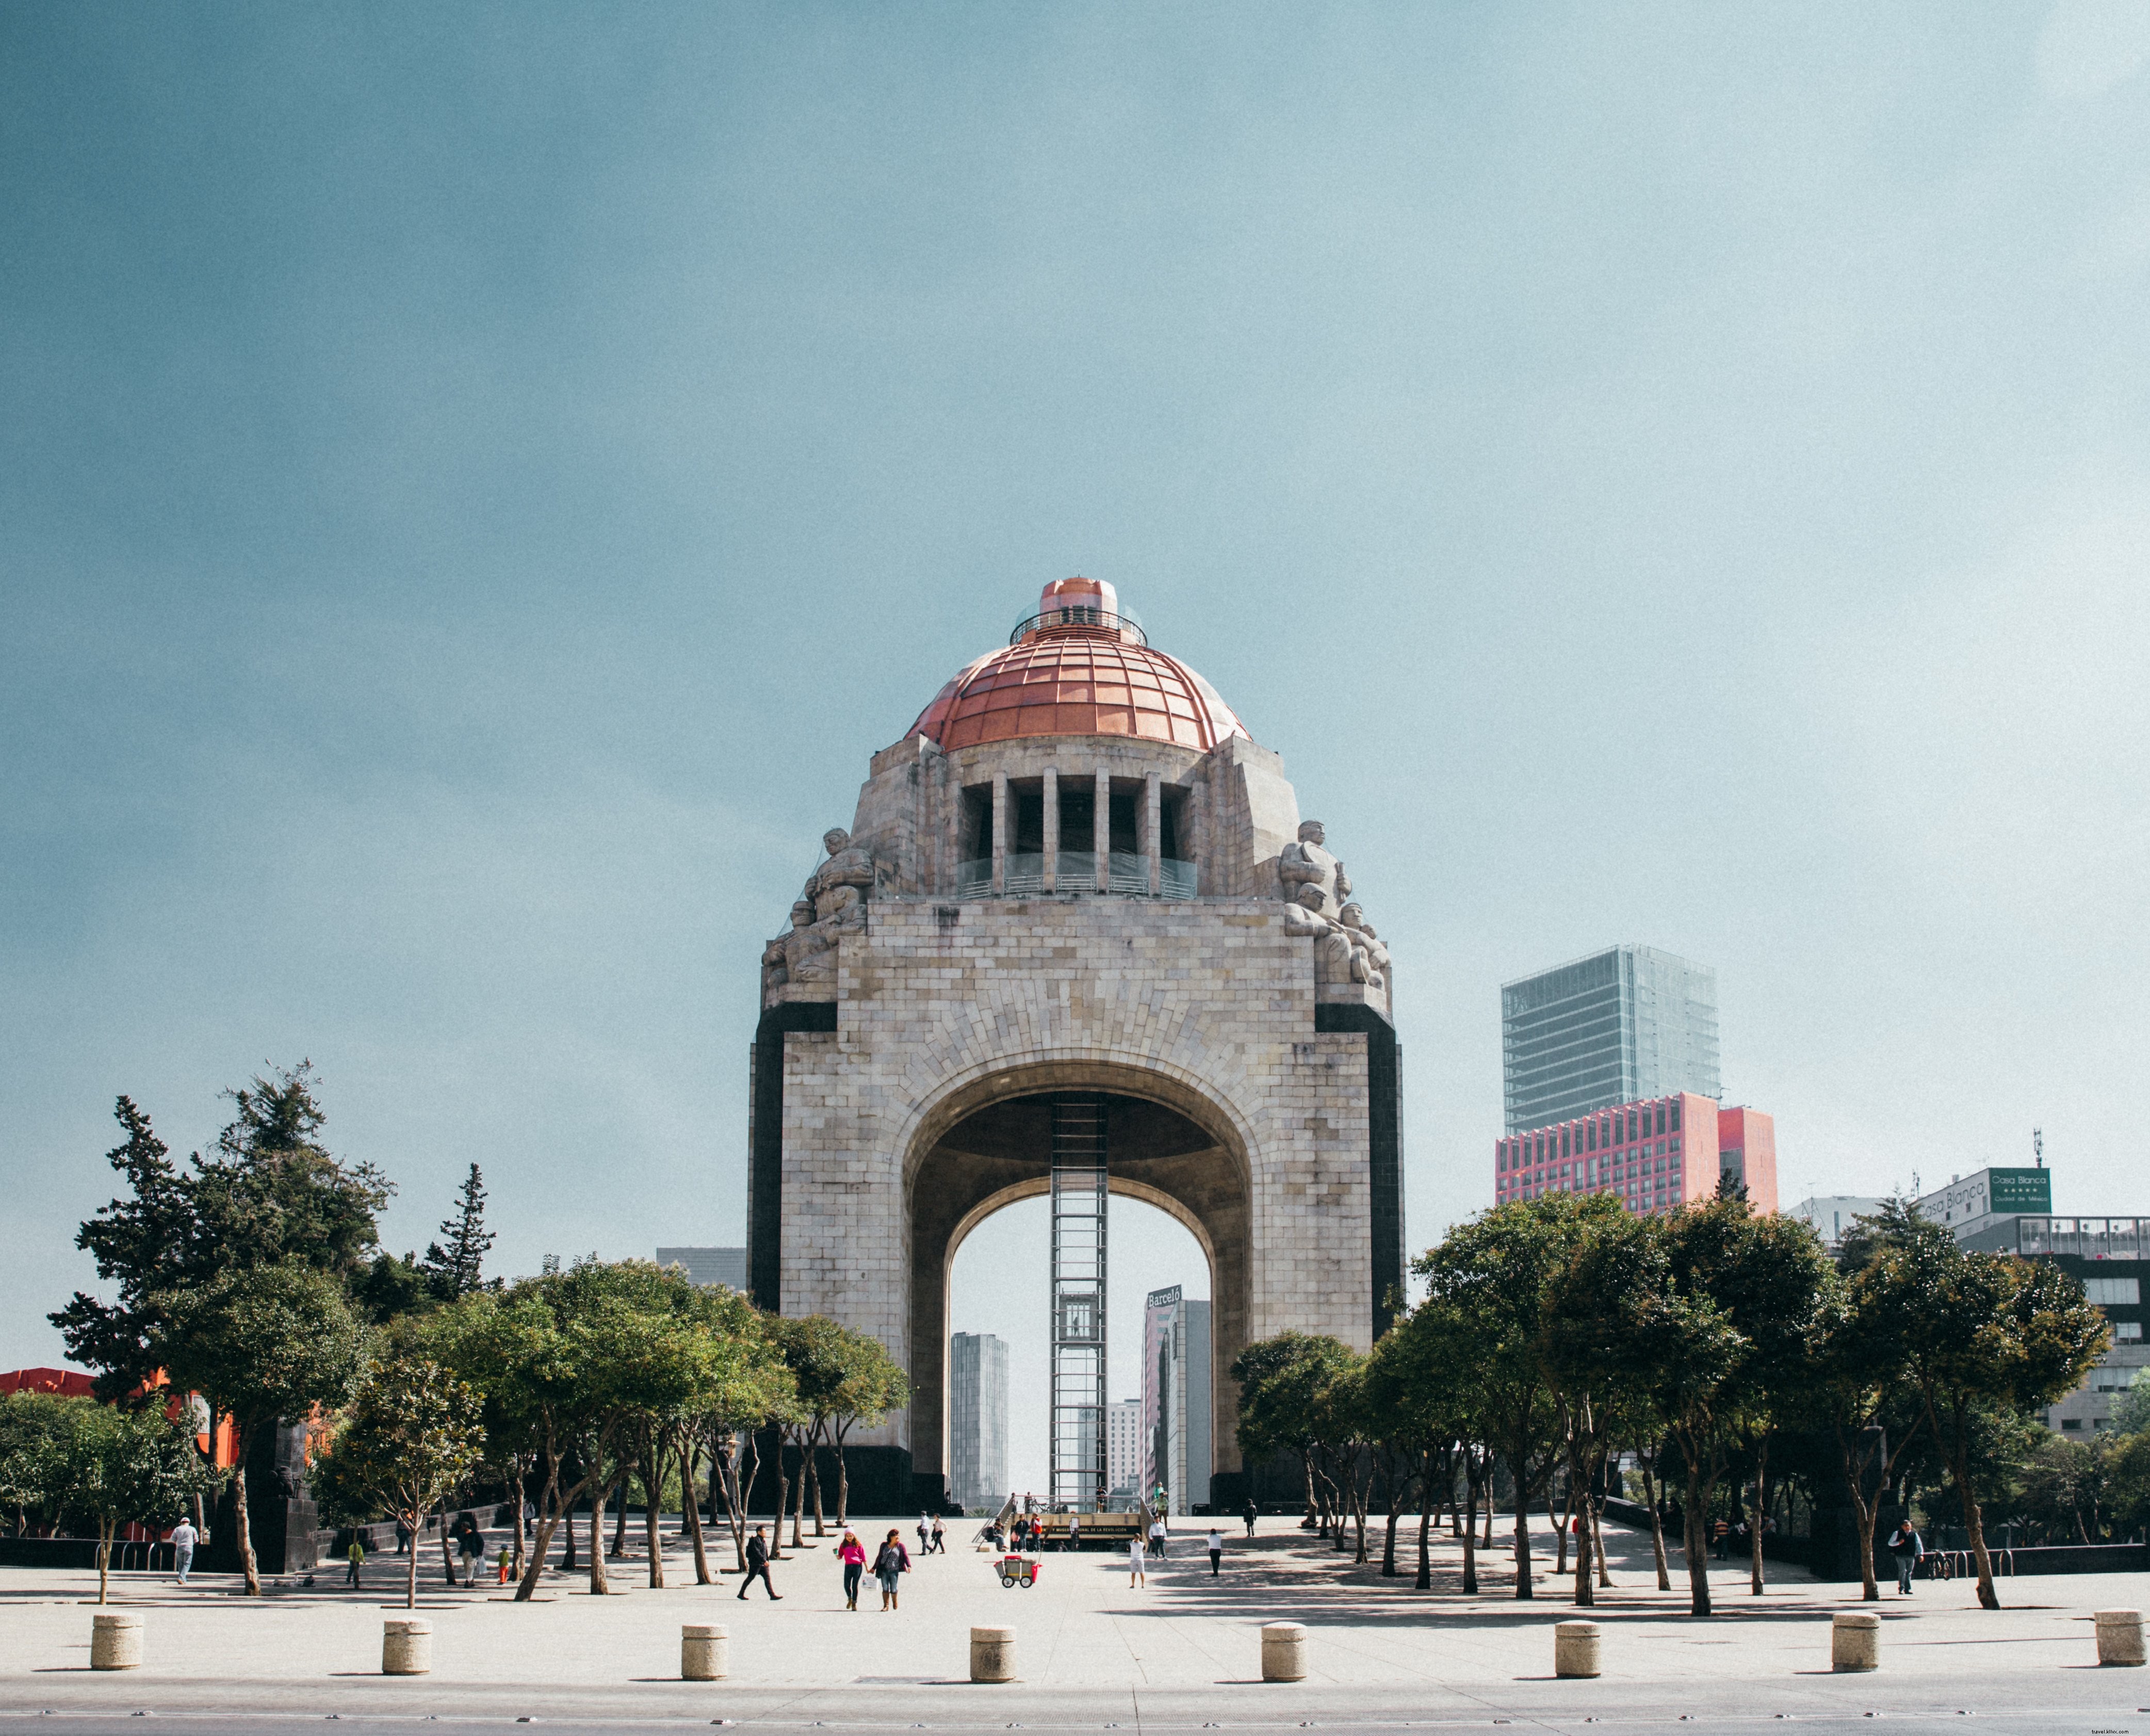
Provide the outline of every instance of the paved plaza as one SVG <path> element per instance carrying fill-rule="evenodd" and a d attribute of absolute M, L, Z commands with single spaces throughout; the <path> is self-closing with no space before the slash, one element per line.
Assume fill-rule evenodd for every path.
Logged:
<path fill-rule="evenodd" d="M 1485 1556 L 1486 1596 L 1459 1595 L 1460 1545 L 1441 1538 L 1432 1595 L 1334 1557 L 1284 1521 L 1269 1520 L 1251 1545 L 1234 1527 L 1220 1578 L 1187 1533 L 1144 1589 L 1130 1590 L 1122 1556 L 1048 1556 L 1034 1588 L 1004 1590 L 982 1557 L 963 1547 L 916 1562 L 895 1613 L 881 1613 L 871 1580 L 857 1613 L 844 1610 L 837 1564 L 825 1543 L 775 1565 L 781 1602 L 693 1585 L 690 1560 L 671 1562 L 672 1589 L 649 1591 L 643 1562 L 615 1563 L 616 1596 L 590 1598 L 580 1577 L 556 1577 L 540 1603 L 517 1607 L 497 1587 L 447 1593 L 434 1555 L 421 1603 L 436 1626 L 432 1675 L 386 1679 L 377 1673 L 396 1561 L 377 1559 L 363 1593 L 341 1592 L 338 1569 L 250 1606 L 214 1578 L 181 1589 L 140 1575 L 117 1577 L 117 1600 L 145 1616 L 145 1666 L 133 1673 L 91 1673 L 87 1665 L 93 1577 L 13 1570 L 0 1575 L 0 1720 L 53 1719 L 87 1732 L 139 1713 L 273 1729 L 284 1723 L 426 1718 L 598 1728 L 732 1721 L 784 1728 L 1192 1728 L 1310 1724 L 1367 1729 L 1602 1723 L 1644 1729 L 1891 1718 L 1915 1729 L 1977 1716 L 1987 1728 L 2150 1730 L 2150 1673 L 2096 1668 L 2091 1612 L 2150 1603 L 2150 1575 L 2004 1580 L 2004 1612 L 1978 1612 L 1971 1582 L 1921 1582 L 1913 1598 L 1884 1596 L 1883 1668 L 1871 1676 L 1832 1676 L 1828 1667 L 1830 1616 L 1857 1592 L 1774 1567 L 1769 1594 L 1753 1597 L 1741 1563 L 1713 1564 L 1720 1617 L 1706 1623 L 1685 1617 L 1685 1590 L 1656 1591 L 1646 1537 L 1612 1530 L 1615 1586 L 1591 1614 L 1603 1625 L 1603 1676 L 1592 1682 L 1552 1678 L 1552 1622 L 1575 1614 L 1558 1583 L 1527 1605 L 1510 1598 L 1506 1549 Z M 720 1684 L 678 1681 L 679 1625 L 713 1619 L 730 1628 L 730 1676 Z M 1281 1618 L 1308 1624 L 1310 1678 L 1298 1685 L 1259 1681 L 1259 1624 Z M 991 1688 L 966 1682 L 968 1630 L 974 1622 L 1017 1628 L 1019 1683 Z"/>

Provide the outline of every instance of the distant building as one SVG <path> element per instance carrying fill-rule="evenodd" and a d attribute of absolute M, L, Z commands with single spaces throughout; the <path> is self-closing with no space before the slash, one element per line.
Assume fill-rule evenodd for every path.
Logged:
<path fill-rule="evenodd" d="M 967 1511 L 992 1514 L 1008 1493 L 1008 1360 L 1007 1343 L 993 1335 L 956 1333 L 951 1336 L 949 1401 L 950 1494 Z"/>
<path fill-rule="evenodd" d="M 2150 1348 L 2144 1340 L 2143 1288 L 2150 1275 L 2150 1218 L 2069 1217 L 2026 1214 L 1995 1218 L 1957 1239 L 1966 1249 L 2049 1260 L 2079 1280 L 2087 1299 L 2103 1311 L 2112 1333 L 2112 1345 L 2077 1390 L 2047 1408 L 2044 1420 L 2057 1432 L 2086 1435 L 2108 1427 L 2112 1400 L 2150 1361 Z"/>
<path fill-rule="evenodd" d="M 1741 1182 L 1755 1211 L 1774 1212 L 1778 1206 L 1774 1118 L 1749 1107 L 1722 1108 L 1713 1099 L 1691 1093 L 1624 1104 L 1550 1126 L 1530 1128 L 1496 1142 L 1496 1204 L 1556 1192 L 1615 1194 L 1636 1213 L 1653 1213 L 1713 1196 L 1725 1175 Z"/>
<path fill-rule="evenodd" d="M 1952 1178 L 1950 1185 L 1921 1195 L 1914 1204 L 1920 1216 L 1950 1229 L 1959 1242 L 2014 1214 L 2044 1215 L 2052 1214 L 2052 1172 L 2041 1167 L 1988 1167 L 1967 1175 Z"/>
<path fill-rule="evenodd" d="M 1850 1229 L 1858 1217 L 1878 1215 L 1884 1201 L 1875 1196 L 1814 1196 L 1789 1209 L 1788 1214 L 1809 1224 L 1824 1246 L 1833 1250 L 1840 1245 L 1843 1237 Z"/>
<path fill-rule="evenodd" d="M 1139 1398 L 1113 1402 L 1107 1406 L 1108 1496 L 1132 1497 L 1139 1493 L 1147 1463 L 1143 1424 L 1143 1405 Z"/>
<path fill-rule="evenodd" d="M 721 1284 L 741 1292 L 746 1289 L 746 1249 L 743 1247 L 690 1246 L 687 1247 L 660 1247 L 656 1249 L 656 1261 L 660 1266 L 681 1265 L 691 1282 L 702 1286 Z"/>
<path fill-rule="evenodd" d="M 1501 986 L 1504 1128 L 1511 1135 L 1560 1123 L 1600 1109 L 1687 1093 L 1716 1100 L 1721 1094 L 1715 971 L 1653 948 L 1623 945 Z"/>
<path fill-rule="evenodd" d="M 1143 1409 L 1145 1467 L 1143 1494 L 1148 1496 L 1162 1483 L 1171 1513 L 1185 1514 L 1209 1501 L 1211 1460 L 1210 1305 L 1207 1302 L 1184 1299 L 1180 1285 L 1150 1292 L 1146 1299 Z"/>

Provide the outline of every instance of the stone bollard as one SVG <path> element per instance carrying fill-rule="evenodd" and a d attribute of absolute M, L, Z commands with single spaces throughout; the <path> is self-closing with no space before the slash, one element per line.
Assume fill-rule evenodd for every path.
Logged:
<path fill-rule="evenodd" d="M 1594 1678 L 1600 1675 L 1600 1627 L 1594 1621 L 1562 1621 L 1555 1624 L 1554 1670 L 1557 1678 Z"/>
<path fill-rule="evenodd" d="M 143 1655 L 143 1617 L 138 1612 L 98 1612 L 93 1616 L 91 1648 L 91 1668 L 94 1670 L 124 1670 L 140 1667 Z M 2138 1638 L 2137 1661 L 2140 1656 Z"/>
<path fill-rule="evenodd" d="M 681 1677 L 687 1681 L 713 1681 L 724 1678 L 728 1673 L 728 1628 L 719 1624 L 683 1624 L 681 1633 Z"/>
<path fill-rule="evenodd" d="M 385 1619 L 381 1673 L 386 1675 L 418 1675 L 430 1673 L 432 1628 L 429 1619 L 416 1617 Z"/>
<path fill-rule="evenodd" d="M 970 1630 L 970 1679 L 974 1683 L 1007 1683 L 1016 1679 L 1016 1629 L 1012 1627 L 973 1627 Z"/>
<path fill-rule="evenodd" d="M 1878 1638 L 1880 1617 L 1870 1612 L 1840 1612 L 1833 1617 L 1831 1650 L 1832 1670 L 1838 1672 L 1871 1671 L 1878 1668 L 1879 1656 Z"/>
<path fill-rule="evenodd" d="M 2142 1666 L 2146 1663 L 2142 1612 L 2132 1608 L 2097 1611 L 2094 1616 L 2099 1665 Z"/>
<path fill-rule="evenodd" d="M 1280 1622 L 1264 1624 L 1261 1629 L 1262 1678 L 1265 1681 L 1297 1682 L 1305 1678 L 1305 1628 L 1302 1623 Z"/>

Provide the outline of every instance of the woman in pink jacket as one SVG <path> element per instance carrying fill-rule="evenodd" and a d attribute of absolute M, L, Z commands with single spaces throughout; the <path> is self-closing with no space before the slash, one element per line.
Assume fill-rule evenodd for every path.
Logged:
<path fill-rule="evenodd" d="M 847 1610 L 855 1612 L 858 1592 L 866 1560 L 864 1547 L 852 1529 L 845 1527 L 837 1552 L 843 1566 L 843 1577 Z"/>

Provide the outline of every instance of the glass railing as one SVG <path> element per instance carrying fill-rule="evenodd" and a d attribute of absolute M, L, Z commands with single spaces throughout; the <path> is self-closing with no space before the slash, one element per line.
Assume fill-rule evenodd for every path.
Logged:
<path fill-rule="evenodd" d="M 1145 855 L 1113 850 L 1108 855 L 1108 891 L 1115 895 L 1143 896 L 1149 894 L 1149 860 Z M 1035 896 L 1044 892 L 1044 855 L 1024 853 L 1005 857 L 1003 896 Z M 1062 894 L 1094 891 L 1097 857 L 1095 852 L 1062 850 L 1058 856 L 1055 889 Z M 1159 896 L 1185 901 L 1198 896 L 1199 870 L 1194 862 L 1165 859 L 1159 861 Z M 992 863 L 989 858 L 958 863 L 955 896 L 965 899 L 992 896 Z"/>

